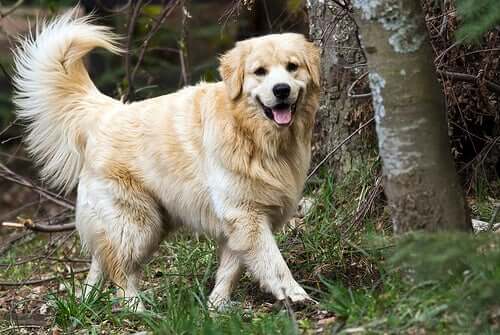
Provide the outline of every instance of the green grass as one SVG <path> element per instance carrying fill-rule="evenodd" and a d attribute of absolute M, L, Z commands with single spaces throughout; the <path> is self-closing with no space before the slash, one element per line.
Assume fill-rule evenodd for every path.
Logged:
<path fill-rule="evenodd" d="M 143 313 L 132 313 L 115 295 L 116 289 L 110 284 L 101 291 L 93 291 L 83 302 L 75 294 L 82 277 L 72 278 L 63 282 L 65 287 L 63 291 L 54 290 L 43 299 L 50 304 L 51 324 L 60 328 L 67 334 L 75 332 L 125 334 L 141 331 L 148 331 L 154 334 L 293 334 L 297 332 L 311 334 L 320 329 L 325 333 L 412 334 L 420 333 L 445 334 L 499 334 L 500 316 L 500 247 L 499 239 L 492 235 L 411 235 L 403 239 L 397 239 L 388 234 L 389 220 L 380 198 L 370 213 L 355 229 L 348 229 L 358 206 L 374 183 L 378 162 L 373 160 L 353 168 L 349 176 L 339 182 L 323 173 L 318 185 L 307 189 L 306 194 L 316 200 L 307 217 L 295 226 L 278 235 L 280 247 L 295 277 L 320 302 L 320 306 L 295 313 L 296 325 L 285 310 L 270 308 L 273 298 L 260 292 L 258 285 L 245 275 L 232 296 L 237 303 L 230 309 L 221 313 L 212 313 L 207 309 L 206 300 L 213 283 L 217 261 L 215 256 L 216 244 L 210 240 L 179 235 L 163 243 L 155 258 L 144 269 L 143 297 L 147 310 Z M 29 254 L 30 248 L 40 248 L 40 241 L 35 240 L 14 251 L 1 261 L 12 262 L 14 258 Z M 328 326 L 318 325 L 318 310 L 327 315 L 335 314 L 337 320 Z M 21 265 L 16 275 L 1 273 L 6 278 L 16 279 L 29 272 L 28 265 Z M 478 201 L 478 212 L 487 217 L 489 208 L 484 201 Z"/>
<path fill-rule="evenodd" d="M 324 302 L 324 307 L 333 312 L 344 322 L 342 333 L 348 333 L 350 329 L 358 328 L 370 333 L 396 334 L 423 331 L 439 334 L 500 334 L 500 303 L 498 299 L 500 295 L 500 239 L 497 235 L 487 234 L 475 236 L 463 233 L 420 234 L 409 235 L 403 238 L 382 240 L 369 238 L 365 242 L 371 249 L 375 243 L 380 247 L 381 243 L 391 247 L 378 250 L 379 267 L 381 274 L 379 281 L 374 285 L 354 289 L 341 283 L 327 283 L 329 296 Z"/>

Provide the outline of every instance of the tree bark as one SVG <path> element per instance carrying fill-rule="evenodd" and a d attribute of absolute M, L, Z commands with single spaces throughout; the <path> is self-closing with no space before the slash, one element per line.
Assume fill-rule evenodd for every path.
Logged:
<path fill-rule="evenodd" d="M 322 77 L 320 101 L 320 106 L 317 116 L 314 134 L 313 163 L 318 162 L 324 157 L 362 123 L 371 117 L 371 109 L 369 97 L 353 98 L 349 97 L 349 87 L 366 72 L 365 59 L 360 43 L 356 24 L 352 17 L 352 10 L 338 1 L 327 1 L 311 0 L 307 1 L 310 31 L 310 36 L 321 49 L 321 71 Z M 332 173 L 339 179 L 349 171 L 356 160 L 360 161 L 366 149 L 366 143 L 361 136 L 356 136 L 335 155 L 329 161 Z M 368 88 L 361 85 L 357 85 L 355 93 L 365 93 Z"/>
<path fill-rule="evenodd" d="M 356 15 L 368 61 L 370 86 L 372 93 L 380 155 L 383 161 L 384 187 L 391 211 L 394 231 L 398 233 L 419 229 L 434 230 L 469 230 L 471 226 L 466 204 L 451 154 L 447 128 L 446 110 L 442 93 L 435 74 L 432 51 L 430 45 L 420 2 L 412 0 L 353 0 L 353 5 L 356 9 Z"/>

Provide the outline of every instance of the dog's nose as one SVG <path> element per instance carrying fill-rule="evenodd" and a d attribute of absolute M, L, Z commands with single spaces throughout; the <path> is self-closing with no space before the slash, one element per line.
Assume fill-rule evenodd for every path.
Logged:
<path fill-rule="evenodd" d="M 273 88 L 273 91 L 274 95 L 278 98 L 283 99 L 287 98 L 290 94 L 291 89 L 289 85 L 284 83 L 278 83 L 280 84 L 276 84 Z"/>

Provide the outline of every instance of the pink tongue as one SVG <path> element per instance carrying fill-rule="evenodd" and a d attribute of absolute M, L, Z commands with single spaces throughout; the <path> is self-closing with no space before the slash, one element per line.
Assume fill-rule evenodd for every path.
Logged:
<path fill-rule="evenodd" d="M 289 108 L 285 108 L 287 109 L 272 109 L 272 111 L 275 122 L 281 125 L 285 125 L 291 122 L 292 116 L 291 109 Z"/>

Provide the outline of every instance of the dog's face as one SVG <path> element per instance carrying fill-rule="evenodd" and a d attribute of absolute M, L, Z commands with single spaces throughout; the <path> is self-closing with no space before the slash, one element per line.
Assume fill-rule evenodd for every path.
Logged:
<path fill-rule="evenodd" d="M 291 33 L 269 35 L 238 42 L 234 48 L 221 57 L 220 73 L 226 85 L 230 99 L 243 99 L 254 108 L 247 109 L 249 113 L 258 114 L 253 116 L 260 117 L 272 122 L 279 127 L 286 127 L 292 124 L 296 114 L 300 109 L 301 102 L 307 91 L 319 88 L 319 51 L 314 45 L 306 40 L 303 35 Z"/>

